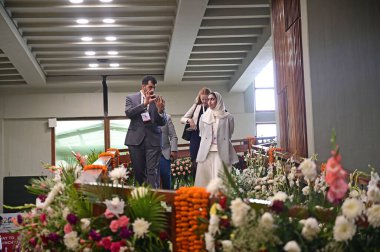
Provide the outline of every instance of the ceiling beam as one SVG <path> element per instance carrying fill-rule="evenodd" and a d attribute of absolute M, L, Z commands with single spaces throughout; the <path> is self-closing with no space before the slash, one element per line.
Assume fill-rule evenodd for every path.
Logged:
<path fill-rule="evenodd" d="M 1 4 L 0 6 L 0 32 L 1 36 L 0 43 L 0 47 L 8 57 L 12 63 L 16 68 L 28 84 L 34 86 L 42 86 L 46 84 L 46 80 L 45 75 L 40 66 L 32 54 L 28 47 L 26 43 L 23 39 L 13 23 L 5 10 Z"/>
<path fill-rule="evenodd" d="M 251 51 L 247 55 L 240 66 L 238 72 L 237 70 L 228 85 L 228 91 L 233 92 L 241 92 L 245 91 L 252 82 L 255 77 L 262 69 L 272 58 L 271 45 L 269 38 L 271 34 L 271 29 L 269 25 L 268 27 L 264 28 L 262 36 L 258 38 L 257 43 L 253 46 Z M 267 42 L 269 46 L 265 46 Z M 261 50 L 264 48 L 266 50 Z M 260 57 L 257 56 L 260 55 Z"/>
<path fill-rule="evenodd" d="M 200 26 L 209 0 L 180 0 L 178 6 L 177 13 L 172 35 L 170 48 L 167 60 L 164 77 L 164 81 L 166 85 L 178 85 L 181 81 L 196 38 Z"/>

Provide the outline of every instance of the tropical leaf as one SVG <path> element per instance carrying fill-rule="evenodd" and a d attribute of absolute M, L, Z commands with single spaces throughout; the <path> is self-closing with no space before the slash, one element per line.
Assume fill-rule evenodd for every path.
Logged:
<path fill-rule="evenodd" d="M 165 209 L 161 205 L 161 201 L 165 200 L 163 195 L 158 195 L 154 192 L 150 191 L 143 196 L 140 196 L 136 198 L 130 197 L 128 200 L 128 205 L 127 210 L 133 222 L 138 218 L 143 218 L 151 224 L 149 230 L 155 233 L 159 233 L 160 231 L 164 230 L 167 224 L 167 218 L 166 220 Z"/>

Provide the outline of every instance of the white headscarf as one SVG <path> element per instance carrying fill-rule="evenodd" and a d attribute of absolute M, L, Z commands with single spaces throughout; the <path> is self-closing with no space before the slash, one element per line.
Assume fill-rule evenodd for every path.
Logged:
<path fill-rule="evenodd" d="M 217 103 L 214 109 L 211 109 L 210 106 L 203 116 L 203 121 L 207 123 L 211 123 L 215 122 L 215 118 L 220 118 L 218 119 L 225 117 L 230 114 L 227 112 L 226 111 L 225 106 L 221 95 L 217 92 L 213 92 L 209 94 L 211 95 L 214 94 L 216 98 Z"/>

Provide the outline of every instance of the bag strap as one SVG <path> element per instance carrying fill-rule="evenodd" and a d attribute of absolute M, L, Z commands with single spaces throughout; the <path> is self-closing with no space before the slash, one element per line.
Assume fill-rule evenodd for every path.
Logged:
<path fill-rule="evenodd" d="M 196 105 L 192 113 L 191 118 L 192 118 L 196 109 L 198 105 L 199 104 L 194 104 Z"/>

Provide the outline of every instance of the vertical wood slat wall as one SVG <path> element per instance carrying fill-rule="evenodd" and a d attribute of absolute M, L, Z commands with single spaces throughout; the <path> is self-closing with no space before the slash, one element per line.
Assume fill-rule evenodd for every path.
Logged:
<path fill-rule="evenodd" d="M 300 0 L 272 0 L 272 26 L 274 53 L 274 68 L 276 81 L 279 116 L 280 137 L 279 140 L 281 147 L 286 149 L 288 152 L 297 154 L 306 157 L 308 153 L 307 148 L 306 122 L 304 84 L 302 54 L 301 27 L 300 4 Z"/>

